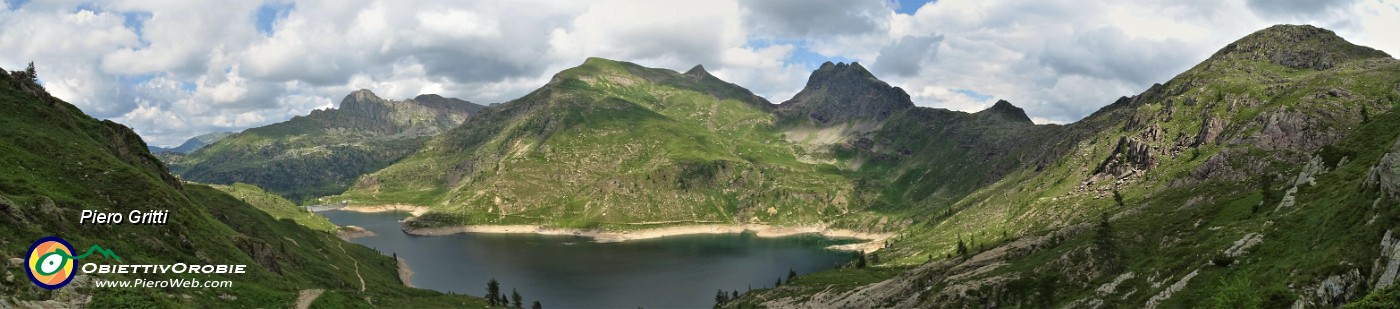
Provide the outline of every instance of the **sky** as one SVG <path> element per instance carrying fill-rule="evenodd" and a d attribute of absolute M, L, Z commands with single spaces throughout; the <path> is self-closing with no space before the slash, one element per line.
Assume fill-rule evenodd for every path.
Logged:
<path fill-rule="evenodd" d="M 316 109 L 334 108 L 351 90 L 369 89 L 384 98 L 403 99 L 430 92 L 483 104 L 509 101 L 545 84 L 553 74 L 595 56 L 682 71 L 700 63 L 718 77 L 750 89 L 776 104 L 800 91 L 810 73 L 823 62 L 859 62 L 883 80 L 908 92 L 916 105 L 974 112 L 1002 99 L 1024 108 L 1036 123 L 1072 123 L 1122 96 L 1132 96 L 1185 70 L 1232 41 L 1273 24 L 1309 24 L 1330 29 L 1354 43 L 1400 55 L 1400 0 L 1153 1 L 1147 0 L 945 0 L 601 1 L 531 1 L 307 0 L 227 1 L 148 0 L 80 1 L 4 0 L 0 13 L 0 68 L 19 71 L 32 60 L 47 90 L 93 116 L 124 123 L 153 145 L 174 146 L 193 136 L 216 131 L 234 131 L 280 122 Z"/>

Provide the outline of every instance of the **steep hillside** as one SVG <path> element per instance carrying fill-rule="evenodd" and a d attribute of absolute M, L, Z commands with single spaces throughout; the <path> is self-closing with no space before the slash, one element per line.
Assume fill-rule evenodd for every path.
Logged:
<path fill-rule="evenodd" d="M 157 154 L 165 152 L 173 152 L 187 154 L 199 149 L 207 145 L 218 141 L 233 134 L 232 132 L 215 132 L 193 137 L 187 140 L 179 146 L 172 148 L 167 148 L 151 146 L 148 146 L 148 150 L 152 153 Z"/>
<path fill-rule="evenodd" d="M 799 146 L 804 159 L 840 165 L 858 185 L 862 203 L 887 212 L 944 213 L 950 211 L 946 206 L 981 187 L 998 180 L 1010 171 L 1044 162 L 1062 152 L 1037 145 L 1048 140 L 1073 140 L 1076 136 L 1066 136 L 1063 127 L 1034 125 L 1022 110 L 1005 101 L 999 101 L 986 110 L 971 114 L 943 109 L 914 106 L 904 91 L 880 81 L 858 64 L 836 64 L 826 63 L 813 73 L 804 89 L 777 109 L 786 138 Z"/>
<path fill-rule="evenodd" d="M 1035 126 L 1021 110 L 1003 101 L 983 112 L 969 113 L 914 106 L 905 92 L 880 81 L 858 64 L 824 64 L 795 98 L 775 106 L 735 85 L 717 79 L 698 66 L 684 73 L 591 57 L 582 65 L 559 73 L 541 89 L 475 116 L 472 120 L 426 144 L 422 150 L 389 167 L 361 178 L 342 198 L 358 204 L 414 204 L 434 207 L 434 211 L 412 223 L 418 227 L 469 224 L 540 224 L 559 227 L 633 228 L 661 224 L 730 224 L 825 225 L 869 231 L 893 231 L 913 223 L 911 217 L 947 213 L 949 204 L 1018 168 L 1034 165 L 1054 154 L 1029 147 L 1065 130 L 1055 126 Z"/>
<path fill-rule="evenodd" d="M 1393 231 L 1400 216 L 1394 182 L 1400 122 L 1400 62 L 1374 49 L 1353 45 L 1326 30 L 1307 26 L 1279 25 L 1246 36 L 1191 69 L 1136 96 L 1120 99 L 1081 121 L 1054 129 L 1056 138 L 1044 138 L 1031 149 L 1056 155 L 1028 161 L 1037 163 L 1009 171 L 1006 176 L 954 202 L 943 215 L 925 216 L 878 254 L 889 263 L 869 269 L 842 269 L 795 280 L 781 288 L 748 294 L 730 306 L 901 307 L 1009 306 L 1014 307 L 1240 307 L 1336 306 L 1393 283 L 1396 266 Z M 843 290 L 829 289 L 832 278 L 868 278 Z"/>
<path fill-rule="evenodd" d="M 411 153 L 430 137 L 459 125 L 471 114 L 484 108 L 470 102 L 433 95 L 422 95 L 410 100 L 396 101 L 381 99 L 368 90 L 358 90 L 346 96 L 337 109 L 317 110 L 306 116 L 299 116 L 285 122 L 249 129 L 186 155 L 166 153 L 162 157 L 176 174 L 187 180 L 207 183 L 230 184 L 239 182 L 253 184 L 297 202 L 308 199 L 342 192 L 360 175 L 379 169 Z"/>
<path fill-rule="evenodd" d="M 241 183 L 236 183 L 232 185 L 210 185 L 208 186 L 232 196 L 268 214 L 277 219 L 288 219 L 308 228 L 320 231 L 333 232 L 337 231 L 337 226 L 321 215 L 307 211 L 298 207 L 294 203 L 279 196 L 265 191 L 253 185 Z"/>
<path fill-rule="evenodd" d="M 328 307 L 427 307 L 485 305 L 477 299 L 408 288 L 398 280 L 395 260 L 362 246 L 345 243 L 329 233 L 311 230 L 288 220 L 280 221 L 233 197 L 206 186 L 180 183 L 146 148 L 139 136 L 122 125 L 89 117 L 74 106 L 50 96 L 28 73 L 19 72 L 0 75 L 0 148 L 0 274 L 0 307 L 59 307 L 78 306 L 128 308 L 154 307 L 247 308 L 293 307 L 301 291 L 315 289 L 325 291 L 310 304 Z M 50 292 L 29 282 L 23 264 L 31 242 L 54 235 L 64 238 L 79 250 L 97 244 L 118 257 L 93 255 L 80 262 L 101 265 L 187 264 L 192 265 L 247 264 L 247 274 L 79 274 L 66 286 Z M 128 213 L 134 210 L 169 210 L 168 223 L 161 225 L 110 224 L 78 224 L 82 210 Z M 95 280 L 230 280 L 231 288 L 95 288 Z"/>
<path fill-rule="evenodd" d="M 744 89 L 713 77 L 700 66 L 685 73 L 590 57 L 583 65 L 558 73 L 549 84 L 521 98 L 484 111 L 467 123 L 427 143 L 421 151 L 383 170 L 365 176 L 343 196 L 357 203 L 404 203 L 435 206 L 434 212 L 416 222 L 425 226 L 438 225 L 527 223 L 571 227 L 644 223 L 812 223 L 860 211 L 849 207 L 850 184 L 832 165 L 801 163 L 773 125 L 775 120 L 769 103 Z"/>

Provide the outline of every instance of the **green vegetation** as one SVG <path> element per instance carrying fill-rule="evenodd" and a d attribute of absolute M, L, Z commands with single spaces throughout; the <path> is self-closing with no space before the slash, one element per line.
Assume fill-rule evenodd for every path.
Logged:
<path fill-rule="evenodd" d="M 1400 113 L 1393 112 L 1400 89 L 1400 62 L 1372 49 L 1351 45 L 1325 30 L 1302 26 L 1276 26 L 1239 40 L 1196 67 L 1137 96 L 1123 98 L 1079 122 L 1063 126 L 1036 126 L 1022 133 L 1032 137 L 1025 147 L 993 152 L 1015 154 L 1008 171 L 950 202 L 932 202 L 910 212 L 916 223 L 878 253 L 895 265 L 923 265 L 912 270 L 873 279 L 884 283 L 862 296 L 842 300 L 841 307 L 864 303 L 870 306 L 957 307 L 991 303 L 1013 307 L 1194 307 L 1209 306 L 1278 308 L 1300 302 L 1307 306 L 1328 306 L 1361 299 L 1388 264 L 1378 245 L 1400 216 L 1393 198 L 1375 174 L 1384 156 L 1400 156 L 1395 146 L 1400 130 Z M 772 291 L 747 293 L 729 308 L 790 299 L 816 307 L 837 305 L 812 297 L 826 288 L 802 284 L 816 272 Z M 1394 307 L 1392 288 L 1373 292 L 1364 305 Z M 888 163 L 891 176 L 916 170 L 916 163 Z M 922 191 L 900 188 L 898 179 L 882 198 Z M 911 187 L 959 180 L 916 178 Z M 893 142 L 883 149 L 900 149 Z M 864 164 L 861 170 L 883 165 Z M 985 177 L 986 171 L 968 174 Z"/>
<path fill-rule="evenodd" d="M 229 186 L 217 185 L 208 185 L 211 187 L 233 196 L 256 208 L 265 212 L 277 219 L 288 219 L 314 230 L 333 232 L 337 229 L 337 226 L 321 215 L 304 210 L 280 196 L 266 192 L 254 185 L 238 183 Z"/>
<path fill-rule="evenodd" d="M 27 76 L 0 75 L 0 132 L 0 236 L 0 271 L 7 280 L 0 281 L 0 296 L 6 304 L 21 304 L 32 301 L 53 300 L 72 306 L 131 308 L 199 307 L 211 308 L 293 307 L 301 291 L 311 289 L 325 290 L 311 305 L 325 308 L 485 306 L 480 299 L 409 288 L 399 282 L 395 261 L 371 249 L 343 242 L 330 233 L 307 228 L 289 220 L 280 220 L 222 191 L 198 184 L 183 184 L 168 174 L 135 133 L 117 123 L 90 118 L 72 105 L 54 98 Z M 83 275 L 65 288 L 50 292 L 27 282 L 24 268 L 8 261 L 25 256 L 32 241 L 52 234 L 62 237 L 77 247 L 100 245 L 120 255 L 122 264 L 246 264 L 248 273 L 232 275 L 188 274 L 105 274 Z M 96 289 L 90 280 L 129 280 L 140 279 L 232 280 L 232 288 L 150 289 Z M 171 211 L 166 225 L 102 224 L 78 224 L 76 217 L 83 210 L 124 213 L 154 209 Z M 109 264 L 118 263 L 95 255 L 84 259 L 84 263 Z"/>
<path fill-rule="evenodd" d="M 483 107 L 469 102 L 432 95 L 424 95 L 410 100 L 392 101 L 379 98 L 367 90 L 360 90 L 349 95 L 342 101 L 339 109 L 317 110 L 307 116 L 294 118 L 289 121 L 251 129 L 226 137 L 186 155 L 179 153 L 161 153 L 161 158 L 178 174 L 186 180 L 219 184 L 247 183 L 255 185 L 299 203 L 318 204 L 314 198 L 342 192 L 361 175 L 384 167 L 417 149 L 430 137 L 462 123 L 468 116 Z"/>
<path fill-rule="evenodd" d="M 783 140 L 765 101 L 736 86 L 718 80 L 699 69 L 685 74 L 594 58 L 581 66 L 560 72 L 550 84 L 521 98 L 484 111 L 467 123 L 430 141 L 422 150 L 382 170 L 362 177 L 356 186 L 334 200 L 348 199 L 357 204 L 401 203 L 434 206 L 433 212 L 412 223 L 419 227 L 468 224 L 541 224 L 564 227 L 641 228 L 672 224 L 760 222 L 781 224 L 810 223 L 857 210 L 848 208 L 852 187 L 838 169 L 826 164 L 804 163 L 792 154 L 792 146 Z M 655 222 L 652 226 L 632 223 Z"/>
<path fill-rule="evenodd" d="M 876 252 L 854 254 L 848 267 L 775 281 L 773 288 L 736 295 L 716 292 L 716 306 L 750 307 L 772 302 L 813 307 L 1238 307 L 1333 306 L 1360 299 L 1356 307 L 1394 307 L 1395 287 L 1375 288 L 1390 263 L 1391 234 L 1400 224 L 1400 173 L 1400 62 L 1374 49 L 1354 45 L 1321 28 L 1281 25 L 1262 30 L 1228 45 L 1202 63 L 1133 97 L 1123 97 L 1073 125 L 1034 125 L 1021 110 L 1002 100 L 983 112 L 968 113 L 912 106 L 907 93 L 880 81 L 858 64 L 824 64 L 795 98 L 776 106 L 697 67 L 685 73 L 596 58 L 557 74 L 547 85 L 521 98 L 489 108 L 443 134 L 394 140 L 400 147 L 368 146 L 347 140 L 291 151 L 301 159 L 280 163 L 230 155 L 217 160 L 192 158 L 275 149 L 317 129 L 318 114 L 236 135 L 185 158 L 171 157 L 174 166 L 206 166 L 181 170 L 183 175 L 237 175 L 295 200 L 341 192 L 324 200 L 431 206 L 431 211 L 405 224 L 410 228 L 482 224 L 538 224 L 553 227 L 627 229 L 693 224 L 814 224 L 898 234 Z M 106 194 L 70 195 L 82 191 L 49 179 L 2 179 L 0 192 L 44 192 L 55 200 L 102 200 Z M 121 165 L 144 168 L 147 181 L 177 186 L 148 155 L 118 149 Z M 45 144 L 42 136 L 15 149 L 61 153 L 68 144 Z M 70 171 L 15 171 L 22 175 L 91 175 L 80 170 L 114 163 L 100 162 Z M 491 305 L 509 302 L 493 279 L 486 296 Z M 8 166 L 28 167 L 24 158 L 2 158 Z M 82 163 L 111 156 L 59 157 Z M 331 162 L 352 164 L 346 169 L 324 170 Z M 130 191 L 150 188 L 112 181 Z M 311 175 L 312 182 L 284 175 Z"/>

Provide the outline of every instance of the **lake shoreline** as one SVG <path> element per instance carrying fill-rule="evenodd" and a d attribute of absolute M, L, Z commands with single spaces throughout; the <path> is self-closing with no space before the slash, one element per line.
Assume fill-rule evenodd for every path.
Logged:
<path fill-rule="evenodd" d="M 344 241 L 350 241 L 351 239 L 363 237 L 372 237 L 377 236 L 377 234 L 358 226 L 352 225 L 346 225 L 336 231 L 337 237 Z"/>
<path fill-rule="evenodd" d="M 414 217 L 420 216 L 428 211 L 428 207 L 403 204 L 387 204 L 385 205 L 360 205 L 348 206 L 334 210 L 336 210 L 365 213 L 376 213 L 400 211 L 404 211 L 409 213 Z"/>
<path fill-rule="evenodd" d="M 842 229 L 834 229 L 820 225 L 798 226 L 780 226 L 760 224 L 705 224 L 703 225 L 686 225 L 634 230 L 617 231 L 547 227 L 539 225 L 476 225 L 428 228 L 416 228 L 402 227 L 403 232 L 411 235 L 424 236 L 441 236 L 462 233 L 513 234 L 527 234 L 577 236 L 592 238 L 595 242 L 606 243 L 689 235 L 754 233 L 757 237 L 774 238 L 806 234 L 816 234 L 830 238 L 850 238 L 864 240 L 859 243 L 828 246 L 830 250 L 871 252 L 883 248 L 884 241 L 895 235 L 891 233 L 873 233 Z"/>
<path fill-rule="evenodd" d="M 397 270 L 398 276 L 403 285 L 412 288 L 416 287 L 410 282 L 414 273 L 403 258 L 395 256 L 397 263 Z"/>

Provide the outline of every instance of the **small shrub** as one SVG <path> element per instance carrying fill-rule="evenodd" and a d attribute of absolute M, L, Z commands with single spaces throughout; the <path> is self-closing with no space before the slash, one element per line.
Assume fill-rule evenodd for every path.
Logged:
<path fill-rule="evenodd" d="M 1227 267 L 1235 262 L 1235 258 L 1231 257 L 1221 254 L 1222 255 L 1217 255 L 1211 259 L 1212 264 L 1219 267 Z"/>

